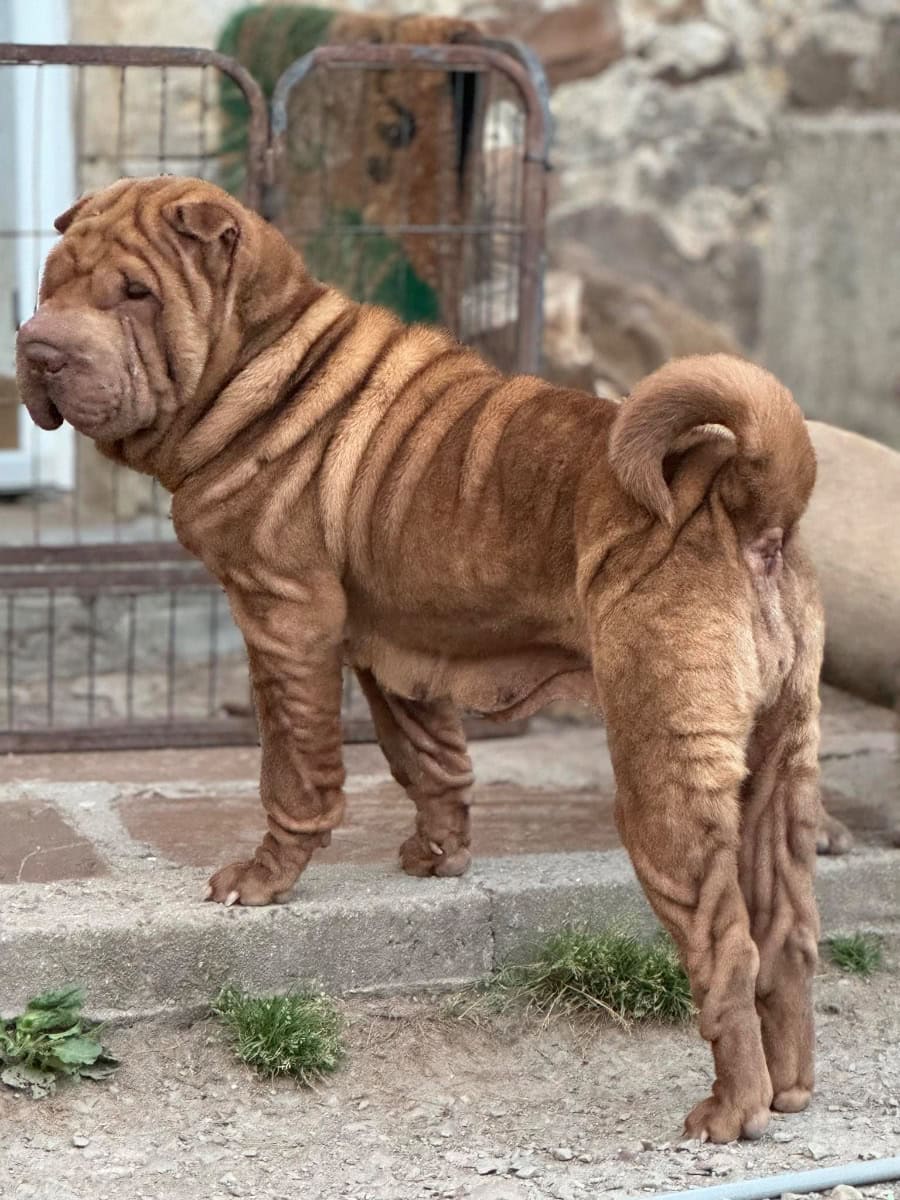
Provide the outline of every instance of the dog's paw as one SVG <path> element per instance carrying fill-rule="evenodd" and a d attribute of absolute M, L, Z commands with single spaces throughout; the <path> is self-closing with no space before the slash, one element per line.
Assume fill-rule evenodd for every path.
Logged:
<path fill-rule="evenodd" d="M 697 1104 L 685 1120 L 684 1133 L 685 1138 L 702 1142 L 725 1143 L 740 1139 L 757 1140 L 766 1130 L 770 1117 L 769 1107 L 755 1104 L 745 1107 L 712 1096 Z"/>
<path fill-rule="evenodd" d="M 229 906 L 236 904 L 247 905 L 265 905 L 282 901 L 290 895 L 290 887 L 285 887 L 285 880 L 275 880 L 270 871 L 254 860 L 232 863 L 218 871 L 209 880 L 205 899 Z"/>
<path fill-rule="evenodd" d="M 848 852 L 853 844 L 853 836 L 843 823 L 823 811 L 820 817 L 816 838 L 816 848 L 818 854 L 823 855 L 840 856 Z"/>
<path fill-rule="evenodd" d="M 796 1113 L 802 1111 L 808 1106 L 812 1094 L 809 1088 L 797 1086 L 779 1091 L 774 1097 L 771 1106 L 774 1111 L 785 1113 Z"/>
<path fill-rule="evenodd" d="M 417 835 L 413 835 L 404 842 L 400 849 L 399 855 L 402 868 L 405 872 L 413 876 L 424 877 L 432 875 L 443 877 L 460 876 L 466 872 L 471 862 L 471 854 L 467 847 L 460 847 L 454 850 L 445 851 L 435 842 L 423 843 Z"/>

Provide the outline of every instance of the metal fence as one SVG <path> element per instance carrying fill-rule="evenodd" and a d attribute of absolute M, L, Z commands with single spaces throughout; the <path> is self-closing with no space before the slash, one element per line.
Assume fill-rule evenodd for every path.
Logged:
<path fill-rule="evenodd" d="M 506 369 L 536 370 L 539 356 L 544 186 L 548 121 L 539 72 L 521 52 L 495 46 L 325 46 L 290 66 L 276 86 L 271 107 L 253 78 L 237 62 L 208 50 L 153 47 L 0 45 L 0 104 L 14 115 L 12 140 L 0 132 L 0 156 L 14 161 L 14 186 L 0 206 L 0 279 L 9 281 L 0 316 L 0 751 L 234 743 L 256 740 L 242 643 L 219 587 L 174 541 L 165 493 L 152 481 L 114 466 L 69 427 L 50 435 L 31 427 L 16 401 L 12 365 L 15 328 L 34 309 L 41 263 L 55 238 L 51 221 L 79 193 L 126 175 L 184 173 L 218 181 L 281 226 L 317 274 L 361 299 L 386 303 L 408 319 L 439 320 Z M 348 740 L 372 737 L 364 700 L 347 675 L 343 723 Z M 474 723 L 474 736 L 495 728 Z"/>

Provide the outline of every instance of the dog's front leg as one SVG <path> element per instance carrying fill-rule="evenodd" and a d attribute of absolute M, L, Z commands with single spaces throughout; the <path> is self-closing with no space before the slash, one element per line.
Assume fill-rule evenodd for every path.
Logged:
<path fill-rule="evenodd" d="M 316 848 L 330 843 L 330 831 L 340 823 L 343 811 L 343 779 L 341 720 L 341 647 L 346 605 L 340 585 L 330 575 L 265 587 L 248 580 L 226 586 L 232 611 L 247 645 L 262 748 L 260 791 L 269 830 L 251 859 L 224 867 L 211 877 L 207 898 L 227 904 L 266 904 L 286 898 Z"/>

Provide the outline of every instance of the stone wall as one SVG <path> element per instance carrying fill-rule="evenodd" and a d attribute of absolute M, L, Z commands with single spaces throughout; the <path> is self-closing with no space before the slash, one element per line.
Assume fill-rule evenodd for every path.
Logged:
<path fill-rule="evenodd" d="M 551 262 L 570 270 L 610 272 L 620 277 L 623 297 L 641 283 L 721 327 L 748 352 L 772 364 L 794 389 L 807 412 L 900 445 L 898 340 L 900 225 L 900 186 L 896 164 L 900 141 L 900 7 L 891 0 L 620 0 L 625 54 L 600 75 L 560 85 L 554 93 L 556 179 L 549 228 Z"/>
<path fill-rule="evenodd" d="M 897 312 L 900 308 L 900 234 L 891 214 L 900 210 L 900 182 L 887 163 L 897 159 L 900 115 L 900 11 L 897 0 L 589 0 L 574 4 L 541 0 L 328 0 L 338 8 L 459 14 L 532 42 L 547 61 L 556 129 L 548 238 L 554 305 L 547 349 L 549 373 L 617 392 L 668 354 L 693 348 L 686 330 L 697 329 L 697 347 L 736 346 L 778 368 L 808 412 L 898 444 Z M 126 40 L 213 45 L 224 22 L 241 4 L 232 0 L 184 0 L 175 8 L 137 0 L 111 7 L 105 0 L 71 0 L 74 37 L 80 40 Z M 621 355 L 612 343 L 627 342 Z"/>

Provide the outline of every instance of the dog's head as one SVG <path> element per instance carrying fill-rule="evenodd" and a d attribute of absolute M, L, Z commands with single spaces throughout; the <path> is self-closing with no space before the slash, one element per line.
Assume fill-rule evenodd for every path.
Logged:
<path fill-rule="evenodd" d="M 52 431 L 66 420 L 80 432 L 102 443 L 118 443 L 141 431 L 170 427 L 176 415 L 196 400 L 212 395 L 240 359 L 242 349 L 289 299 L 292 274 L 295 281 L 301 264 L 278 233 L 222 190 L 199 180 L 164 177 L 123 181 L 84 197 L 55 221 L 63 236 L 47 258 L 36 314 L 20 328 L 17 343 L 17 380 L 24 401 L 36 425 Z"/>

